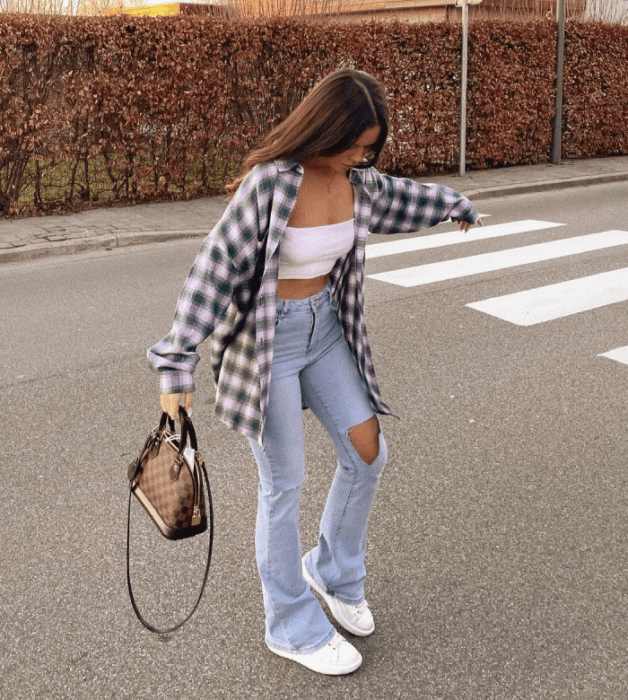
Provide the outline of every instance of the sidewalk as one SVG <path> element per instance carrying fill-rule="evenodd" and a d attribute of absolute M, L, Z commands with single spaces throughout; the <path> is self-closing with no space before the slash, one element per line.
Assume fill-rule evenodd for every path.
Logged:
<path fill-rule="evenodd" d="M 220 218 L 226 205 L 226 195 L 179 202 L 168 202 L 103 208 L 71 214 L 35 217 L 15 220 L 0 219 L 0 263 L 24 261 L 51 255 L 65 255 L 100 248 L 111 248 L 166 241 L 181 238 L 204 237 Z M 450 186 L 474 201 L 513 194 L 529 193 L 624 180 L 628 182 L 628 155 L 596 159 L 566 160 L 559 166 L 547 164 L 514 167 L 470 172 L 462 178 L 456 175 L 442 176 L 427 176 L 424 181 Z"/>

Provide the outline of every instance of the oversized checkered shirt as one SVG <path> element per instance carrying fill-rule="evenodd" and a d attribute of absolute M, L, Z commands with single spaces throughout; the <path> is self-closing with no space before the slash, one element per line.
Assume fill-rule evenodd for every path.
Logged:
<path fill-rule="evenodd" d="M 285 160 L 258 165 L 248 173 L 218 223 L 204 241 L 186 281 L 178 302 L 172 330 L 165 338 L 149 349 L 148 357 L 152 367 L 160 372 L 161 393 L 181 393 L 194 391 L 194 370 L 199 360 L 196 346 L 209 337 L 216 389 L 216 414 L 230 427 L 261 442 L 269 393 L 276 311 L 280 242 L 296 200 L 303 174 L 302 166 L 295 161 Z M 338 260 L 331 272 L 331 291 L 338 304 L 338 315 L 348 344 L 369 394 L 374 411 L 384 414 L 392 413 L 382 399 L 375 374 L 364 318 L 363 287 L 367 233 L 395 233 L 415 231 L 432 226 L 450 217 L 475 224 L 480 216 L 466 198 L 449 188 L 384 175 L 372 168 L 350 170 L 354 194 L 355 244 L 351 251 Z M 256 295 L 254 279 L 261 279 Z"/>

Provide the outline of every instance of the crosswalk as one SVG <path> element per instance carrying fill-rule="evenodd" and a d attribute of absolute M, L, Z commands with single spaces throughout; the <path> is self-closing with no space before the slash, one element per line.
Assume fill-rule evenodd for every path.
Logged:
<path fill-rule="evenodd" d="M 628 245 L 628 231 L 612 230 L 520 246 L 522 234 L 566 226 L 561 223 L 532 220 L 522 220 L 472 229 L 469 233 L 453 232 L 432 234 L 389 242 L 369 244 L 366 249 L 367 260 L 422 251 L 519 234 L 517 245 L 503 250 L 400 268 L 366 275 L 371 279 L 386 283 L 409 288 L 552 260 Z M 623 268 L 491 298 L 467 303 L 467 307 L 519 326 L 532 326 L 609 305 L 628 301 L 628 268 Z M 628 346 L 602 353 L 599 355 L 628 365 Z"/>

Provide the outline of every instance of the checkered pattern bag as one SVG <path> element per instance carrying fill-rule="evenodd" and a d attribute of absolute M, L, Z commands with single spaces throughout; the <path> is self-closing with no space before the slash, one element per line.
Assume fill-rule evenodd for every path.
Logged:
<path fill-rule="evenodd" d="M 180 437 L 167 428 L 167 414 L 163 413 L 159 426 L 151 432 L 140 455 L 129 467 L 129 479 L 131 491 L 144 507 L 163 535 L 169 539 L 181 539 L 204 532 L 207 528 L 207 522 L 202 475 L 204 464 L 197 448 L 196 436 L 190 418 L 182 415 Z M 194 464 L 190 465 L 184 454 L 188 435 L 194 452 Z"/>
<path fill-rule="evenodd" d="M 211 559 L 213 540 L 213 512 L 210 487 L 204 462 L 199 452 L 194 428 L 184 409 L 180 407 L 181 435 L 174 433 L 174 423 L 164 411 L 158 426 L 151 432 L 138 458 L 129 465 L 128 474 L 130 488 L 127 524 L 127 580 L 130 599 L 137 617 L 147 629 L 160 634 L 166 634 L 179 628 L 190 618 L 200 602 L 208 575 Z M 151 626 L 140 614 L 133 595 L 130 577 L 129 551 L 131 499 L 132 494 L 140 502 L 165 537 L 172 540 L 187 538 L 204 532 L 209 529 L 209 548 L 204 579 L 198 599 L 192 611 L 182 622 L 167 630 L 160 630 Z M 189 438 L 190 448 L 185 449 Z M 204 483 L 207 490 L 207 500 L 205 494 Z"/>

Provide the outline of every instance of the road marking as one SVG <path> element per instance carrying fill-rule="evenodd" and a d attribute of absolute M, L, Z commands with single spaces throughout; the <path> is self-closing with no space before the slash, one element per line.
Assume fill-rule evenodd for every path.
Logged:
<path fill-rule="evenodd" d="M 597 356 L 603 357 L 607 357 L 611 359 L 619 362 L 628 365 L 628 346 L 624 346 L 599 355 Z"/>
<path fill-rule="evenodd" d="M 366 258 L 371 259 L 391 255 L 452 245 L 534 231 L 563 226 L 565 224 L 532 220 L 524 220 L 502 224 L 475 228 L 466 233 L 457 231 L 410 238 L 401 240 L 366 245 Z"/>
<path fill-rule="evenodd" d="M 369 278 L 378 280 L 405 287 L 411 287 L 509 268 L 562 257 L 628 244 L 628 232 L 615 230 L 532 245 L 468 257 L 368 275 Z"/>
<path fill-rule="evenodd" d="M 499 318 L 517 325 L 529 326 L 611 304 L 628 300 L 628 268 L 616 270 L 550 285 L 469 304 L 467 306 Z"/>

